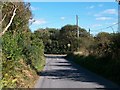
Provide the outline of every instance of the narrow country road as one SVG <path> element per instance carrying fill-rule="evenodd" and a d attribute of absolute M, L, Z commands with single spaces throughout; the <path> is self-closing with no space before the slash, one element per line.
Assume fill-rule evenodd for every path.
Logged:
<path fill-rule="evenodd" d="M 92 73 L 81 67 L 77 65 L 76 64 L 66 60 L 66 59 L 62 58 L 65 56 L 59 55 L 61 56 L 53 55 L 46 55 L 46 65 L 43 71 L 41 72 L 40 73 L 40 77 L 35 86 L 35 88 L 117 88 L 118 86 L 107 80 L 101 77 L 96 75 L 97 74 Z"/>

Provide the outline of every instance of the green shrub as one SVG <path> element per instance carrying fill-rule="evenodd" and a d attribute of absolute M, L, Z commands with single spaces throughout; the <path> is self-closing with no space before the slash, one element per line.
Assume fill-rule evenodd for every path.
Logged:
<path fill-rule="evenodd" d="M 80 65 L 83 67 L 87 68 L 87 69 L 100 75 L 116 83 L 120 85 L 120 74 L 119 70 L 120 66 L 120 60 L 118 63 L 118 60 L 114 60 L 111 58 L 108 59 L 108 57 L 99 57 L 90 55 L 88 56 L 78 55 L 70 54 L 69 56 L 69 53 L 67 57 L 69 61 L 70 60 L 71 60 Z"/>

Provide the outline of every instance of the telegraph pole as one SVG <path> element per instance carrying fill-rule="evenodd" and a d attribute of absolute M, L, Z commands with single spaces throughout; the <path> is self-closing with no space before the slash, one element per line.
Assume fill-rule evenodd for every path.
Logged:
<path fill-rule="evenodd" d="M 78 41 L 77 39 L 78 43 L 77 46 L 78 44 L 77 48 L 78 47 L 77 50 L 78 52 L 79 50 L 79 32 L 78 19 L 78 15 L 76 15 L 76 23 L 77 29 L 77 33 Z"/>
<path fill-rule="evenodd" d="M 120 0 L 118 0 L 118 22 L 120 22 Z M 118 23 L 118 31 L 120 34 L 120 27 Z"/>
<path fill-rule="evenodd" d="M 116 1 L 118 4 L 118 21 L 119 23 L 120 21 L 120 10 L 119 12 L 120 8 L 120 0 L 116 0 Z M 118 22 L 118 31 L 119 33 L 120 31 L 120 27 Z"/>
<path fill-rule="evenodd" d="M 77 32 L 77 36 L 79 39 L 79 31 L 78 20 L 78 15 L 76 15 L 76 20 Z"/>

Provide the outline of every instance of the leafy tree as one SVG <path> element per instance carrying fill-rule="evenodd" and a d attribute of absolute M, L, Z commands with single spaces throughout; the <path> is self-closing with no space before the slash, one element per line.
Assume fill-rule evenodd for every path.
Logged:
<path fill-rule="evenodd" d="M 20 82 L 21 77 L 24 80 L 25 80 L 21 74 L 18 79 L 18 74 L 23 73 L 22 71 L 24 71 L 21 69 L 28 68 L 29 68 L 30 65 L 31 71 L 32 69 L 38 71 L 39 71 L 42 66 L 44 62 L 43 54 L 44 50 L 43 50 L 44 48 L 41 40 L 33 39 L 31 38 L 33 37 L 31 32 L 28 26 L 29 24 L 29 20 L 31 19 L 32 15 L 31 11 L 30 10 L 30 3 L 18 2 L 4 2 L 2 6 L 2 14 L 3 12 L 2 22 L 1 21 L 0 24 L 2 23 L 2 31 L 3 30 L 0 34 L 2 37 L 2 67 L 3 65 L 2 72 L 3 76 L 2 79 L 2 83 L 1 87 L 13 88 L 17 87 L 26 87 L 26 85 L 23 86 L 21 82 Z M 26 66 L 26 67 L 22 64 L 24 63 Z M 23 63 L 20 61 L 23 60 Z"/>
<path fill-rule="evenodd" d="M 83 42 L 83 38 L 86 38 L 86 40 L 88 36 L 89 38 L 89 33 L 84 29 L 79 27 L 79 33 L 80 31 L 79 35 L 80 33 L 79 37 L 80 36 L 78 39 L 77 34 L 77 26 L 75 25 L 65 25 L 65 26 L 61 28 L 60 32 L 61 36 L 61 38 L 66 45 L 69 44 L 71 44 L 71 51 L 74 52 L 72 51 L 77 51 L 79 47 L 80 49 L 81 47 L 79 46 L 84 46 L 82 42 Z"/>
<path fill-rule="evenodd" d="M 95 38 L 95 43 L 96 47 L 95 45 L 96 49 L 94 51 L 96 52 L 93 52 L 99 55 L 97 56 L 103 56 L 109 54 L 110 50 L 109 48 L 111 35 L 108 33 L 104 32 L 100 32 L 100 34 L 99 32 Z"/>
<path fill-rule="evenodd" d="M 120 33 L 115 33 L 117 34 L 113 34 L 112 33 L 110 46 L 111 52 L 112 55 L 111 55 L 113 59 L 116 59 L 117 61 L 120 60 Z"/>

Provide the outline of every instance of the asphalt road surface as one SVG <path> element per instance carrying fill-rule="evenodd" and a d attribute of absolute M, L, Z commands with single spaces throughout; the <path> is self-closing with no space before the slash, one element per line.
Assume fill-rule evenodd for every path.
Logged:
<path fill-rule="evenodd" d="M 41 72 L 40 73 L 40 77 L 35 86 L 35 88 L 118 88 L 118 86 L 111 82 L 93 73 L 92 73 L 85 69 L 79 66 L 72 62 L 68 61 L 62 57 L 64 57 L 64 55 L 46 55 L 46 65 L 43 71 Z"/>

